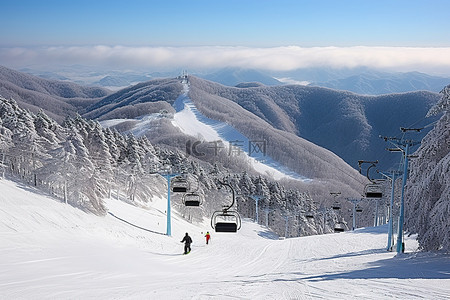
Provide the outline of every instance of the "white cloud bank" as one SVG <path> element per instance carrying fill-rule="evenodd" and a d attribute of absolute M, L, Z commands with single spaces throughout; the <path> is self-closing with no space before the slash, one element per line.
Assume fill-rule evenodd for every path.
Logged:
<path fill-rule="evenodd" d="M 304 48 L 296 46 L 264 48 L 234 47 L 139 47 L 117 46 L 79 46 L 75 47 L 8 48 L 0 48 L 0 64 L 13 67 L 23 67 L 29 65 L 58 65 L 81 64 L 119 68 L 148 68 L 154 70 L 181 68 L 195 69 L 206 68 L 237 67 L 284 71 L 310 67 L 330 67 L 337 68 L 346 67 L 350 68 L 362 66 L 400 71 L 420 71 L 430 73 L 450 74 L 450 47 L 431 48 L 423 47 L 368 47 L 364 46 L 350 47 L 316 47 Z"/>

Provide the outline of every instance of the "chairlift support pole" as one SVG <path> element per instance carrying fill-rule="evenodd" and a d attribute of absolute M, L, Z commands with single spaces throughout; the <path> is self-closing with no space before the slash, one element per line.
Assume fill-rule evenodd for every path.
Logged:
<path fill-rule="evenodd" d="M 249 197 L 253 199 L 254 200 L 255 200 L 256 219 L 256 223 L 259 224 L 259 208 L 258 204 L 259 200 L 260 200 L 264 197 L 257 195 L 250 195 Z"/>
<path fill-rule="evenodd" d="M 397 241 L 397 245 L 396 250 L 398 254 L 404 252 L 403 225 L 404 221 L 404 210 L 405 212 L 404 203 L 404 195 L 406 183 L 408 175 L 408 164 L 409 148 L 415 145 L 420 144 L 420 142 L 416 142 L 411 140 L 405 140 L 396 138 L 392 138 L 384 137 L 385 141 L 389 141 L 402 151 L 404 158 L 402 185 L 401 194 L 400 211 L 398 229 Z M 403 128 L 400 128 L 402 132 L 413 131 L 417 132 L 421 130 L 416 129 L 410 129 L 401 127 Z"/>
<path fill-rule="evenodd" d="M 159 174 L 162 176 L 165 178 L 166 178 L 168 187 L 167 194 L 168 194 L 167 199 L 167 217 L 166 234 L 167 236 L 171 236 L 171 180 L 174 176 L 175 177 L 180 175 L 178 174 L 168 173 L 170 174 Z"/>
<path fill-rule="evenodd" d="M 259 220 L 258 207 L 258 202 L 260 198 L 258 197 L 256 197 L 255 200 L 255 209 L 256 219 L 256 223 L 259 224 Z"/>
<path fill-rule="evenodd" d="M 395 192 L 395 185 L 396 175 L 400 175 L 403 174 L 399 171 L 391 171 L 391 173 L 390 174 L 386 174 L 382 172 L 378 172 L 382 175 L 390 179 L 391 181 L 391 196 L 389 208 L 388 225 L 388 240 L 386 250 L 391 252 L 394 244 L 393 233 L 393 211 Z"/>
<path fill-rule="evenodd" d="M 289 238 L 287 236 L 288 231 L 288 227 L 289 217 L 287 214 L 285 217 L 284 215 L 285 223 L 285 238 Z"/>
<path fill-rule="evenodd" d="M 375 212 L 374 219 L 374 227 L 378 226 L 378 210 L 379 204 L 379 200 L 377 197 L 376 202 Z"/>
<path fill-rule="evenodd" d="M 404 192 L 407 178 L 408 164 L 408 157 L 409 143 L 407 143 L 405 148 L 404 159 L 404 166 L 402 183 L 401 198 L 400 213 L 398 229 L 397 242 L 397 253 L 399 253 L 404 252 L 404 248 L 403 243 L 404 245 L 403 234 L 404 212 Z"/>
<path fill-rule="evenodd" d="M 362 200 L 360 199 L 351 199 L 347 198 L 347 201 L 351 202 L 353 204 L 352 211 L 352 230 L 353 232 L 356 228 L 356 208 L 357 204 Z"/>
<path fill-rule="evenodd" d="M 166 216 L 167 214 L 166 225 L 166 234 L 167 236 L 171 236 L 171 179 L 174 177 L 179 176 L 179 174 L 173 173 L 172 174 L 171 169 L 168 164 L 165 164 L 165 166 L 163 169 L 156 172 L 155 173 L 160 175 L 165 178 L 166 178 L 167 182 L 168 189 L 167 190 L 167 211 Z"/>
<path fill-rule="evenodd" d="M 326 208 L 323 208 L 323 234 L 325 234 L 326 224 L 326 215 L 327 211 L 326 213 Z"/>

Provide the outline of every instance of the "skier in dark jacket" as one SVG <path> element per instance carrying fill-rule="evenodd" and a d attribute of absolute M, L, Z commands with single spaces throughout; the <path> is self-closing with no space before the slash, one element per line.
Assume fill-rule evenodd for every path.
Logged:
<path fill-rule="evenodd" d="M 188 254 L 191 250 L 190 244 L 191 246 L 192 241 L 191 237 L 190 237 L 187 232 L 186 234 L 182 240 L 181 242 L 183 243 L 183 242 L 185 243 L 184 250 L 184 254 Z"/>

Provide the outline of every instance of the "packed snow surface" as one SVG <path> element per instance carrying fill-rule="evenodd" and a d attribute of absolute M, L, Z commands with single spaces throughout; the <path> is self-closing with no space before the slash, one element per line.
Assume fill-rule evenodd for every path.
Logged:
<path fill-rule="evenodd" d="M 356 299 L 450 299 L 450 257 L 443 254 L 415 253 L 418 244 L 410 237 L 406 239 L 406 253 L 399 255 L 385 250 L 387 240 L 386 227 L 367 228 L 349 232 L 281 240 L 267 229 L 245 219 L 239 233 L 216 233 L 210 230 L 208 219 L 204 224 L 192 224 L 185 221 L 175 212 L 172 216 L 172 237 L 164 235 L 166 223 L 164 199 L 155 198 L 145 210 L 111 198 L 106 203 L 111 214 L 101 217 L 88 214 L 15 182 L 3 179 L 0 184 L 0 299 Z M 182 256 L 183 246 L 180 242 L 186 231 L 193 237 L 192 253 Z M 204 235 L 208 229 L 212 235 L 211 243 L 206 246 Z M 116 218 L 117 217 L 135 225 L 135 227 Z"/>

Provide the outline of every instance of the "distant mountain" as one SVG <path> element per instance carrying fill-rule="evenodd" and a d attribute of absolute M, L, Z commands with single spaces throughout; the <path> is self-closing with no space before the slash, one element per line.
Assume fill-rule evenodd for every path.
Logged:
<path fill-rule="evenodd" d="M 93 85 L 96 85 L 106 87 L 127 87 L 133 84 L 150 80 L 150 77 L 146 75 L 136 74 L 122 73 L 124 74 L 110 75 L 104 77 L 100 80 L 93 83 Z"/>
<path fill-rule="evenodd" d="M 338 79 L 342 79 L 369 71 L 367 68 L 338 68 L 323 67 L 319 68 L 304 68 L 287 71 L 279 71 L 271 72 L 270 75 L 274 77 L 283 82 L 297 81 L 300 82 L 308 82 L 312 83 L 325 82 Z"/>
<path fill-rule="evenodd" d="M 199 77 L 225 85 L 230 86 L 235 86 L 239 84 L 250 82 L 256 82 L 264 84 L 270 86 L 283 84 L 280 81 L 261 71 L 251 69 L 235 68 L 225 68 L 209 74 L 203 75 L 196 75 Z"/>
<path fill-rule="evenodd" d="M 417 72 L 401 73 L 388 73 L 371 71 L 348 77 L 339 79 L 339 78 L 323 82 L 313 82 L 312 85 L 331 88 L 341 90 L 351 91 L 360 94 L 378 95 L 382 94 L 399 93 L 422 90 L 438 92 L 442 89 L 442 87 L 450 83 L 450 78 L 439 77 Z"/>
<path fill-rule="evenodd" d="M 50 80 L 20 72 L 0 66 L 0 95 L 6 98 L 12 98 L 23 107 L 35 112 L 42 108 L 49 116 L 60 122 L 68 115 L 73 115 L 78 111 L 82 111 L 85 107 L 97 101 L 101 98 L 111 93 L 109 90 L 102 88 L 81 86 L 70 82 L 62 81 Z"/>
<path fill-rule="evenodd" d="M 237 86 L 244 83 L 260 83 L 264 85 L 271 86 L 290 84 L 297 82 L 303 85 L 307 85 L 332 88 L 337 90 L 348 91 L 364 95 L 376 95 L 426 90 L 424 91 L 438 92 L 445 86 L 450 83 L 450 78 L 445 77 L 433 76 L 418 72 L 395 73 L 383 72 L 365 68 L 346 69 L 316 68 L 309 68 L 283 72 L 267 72 L 249 69 L 230 68 L 226 68 L 213 73 L 205 75 L 196 75 L 199 77 L 228 86 Z"/>

